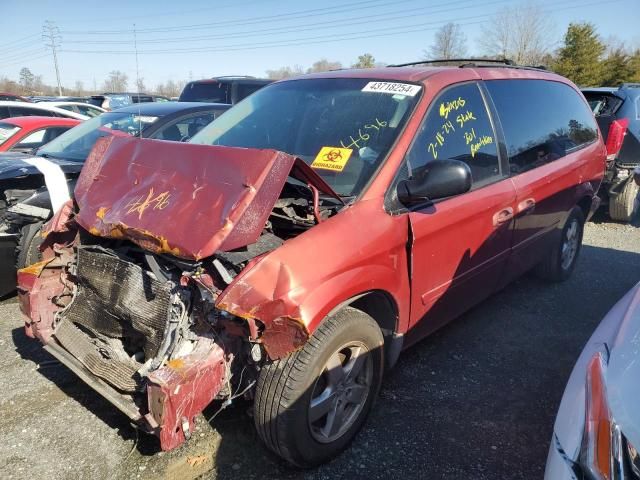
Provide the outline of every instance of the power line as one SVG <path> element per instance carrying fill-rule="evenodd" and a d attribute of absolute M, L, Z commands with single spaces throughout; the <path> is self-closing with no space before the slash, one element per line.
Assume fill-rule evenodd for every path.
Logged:
<path fill-rule="evenodd" d="M 23 65 L 29 62 L 49 57 L 49 53 L 46 53 L 46 54 L 34 57 L 28 58 L 23 58 L 17 61 L 12 62 L 8 63 L 2 63 L 2 67 L 14 66 L 19 64 Z"/>
<path fill-rule="evenodd" d="M 15 40 L 8 42 L 3 42 L 2 44 L 3 48 L 10 47 L 15 44 L 18 44 L 23 42 L 29 39 L 39 37 L 39 35 L 38 34 L 34 34 Z"/>
<path fill-rule="evenodd" d="M 141 17 L 135 17 L 139 20 L 141 18 L 145 19 L 165 16 L 174 17 L 178 15 L 187 13 L 192 14 L 198 12 L 208 11 L 213 10 L 217 11 L 233 8 L 237 10 L 240 7 L 244 7 L 255 4 L 263 3 L 263 1 L 258 0 L 256 1 L 251 1 L 241 4 L 234 2 L 223 5 L 216 5 L 212 7 L 206 7 L 195 9 L 191 9 L 186 10 L 184 9 L 177 11 L 164 11 L 161 13 L 146 13 Z M 123 17 L 114 17 L 102 18 L 97 21 L 93 21 L 85 22 L 90 24 L 97 23 L 103 24 L 106 22 L 117 21 L 121 21 L 125 20 L 130 21 L 135 18 L 128 16 Z M 269 2 L 273 0 L 265 0 Z"/>
<path fill-rule="evenodd" d="M 329 38 L 325 35 L 320 35 L 293 39 L 221 45 L 213 47 L 186 48 L 138 51 L 142 54 L 197 53 L 210 52 L 221 52 L 247 50 L 253 50 L 289 46 L 332 43 L 339 41 L 393 36 L 424 31 L 434 30 L 448 21 L 431 21 L 376 29 L 376 33 L 371 33 L 370 30 L 334 35 Z M 131 50 L 64 50 L 65 52 L 76 53 L 109 54 L 132 54 Z M 485 20 L 460 23 L 469 20 L 492 17 L 494 15 L 489 13 L 480 15 L 474 15 L 466 17 L 459 17 L 455 20 L 462 25 L 482 24 Z M 571 8 L 582 7 L 584 4 L 566 6 L 565 8 Z M 556 2 L 556 5 L 569 2 L 573 2 L 577 0 L 566 0 L 562 2 Z M 600 4 L 601 0 L 593 3 Z"/>
<path fill-rule="evenodd" d="M 7 55 L 5 58 L 4 56 L 0 59 L 3 63 L 6 61 L 10 61 L 14 60 L 38 53 L 42 53 L 45 49 L 42 45 L 41 47 L 30 51 L 27 51 L 16 53 L 15 52 Z"/>
<path fill-rule="evenodd" d="M 59 69 L 56 49 L 60 46 L 59 43 L 61 40 L 61 38 L 58 27 L 51 21 L 45 21 L 43 28 L 43 38 L 50 43 L 44 44 L 48 47 L 51 48 L 55 67 L 58 89 L 59 96 L 62 96 L 62 92 Z"/>
<path fill-rule="evenodd" d="M 283 34 L 317 30 L 321 26 L 328 25 L 338 27 L 344 24 L 352 25 L 369 24 L 379 22 L 388 22 L 400 19 L 411 18 L 449 12 L 462 8 L 483 7 L 496 4 L 507 3 L 513 0 L 497 0 L 490 2 L 486 2 L 481 5 L 476 3 L 476 0 L 461 0 L 412 9 L 410 14 L 391 16 L 387 13 L 351 17 L 335 20 L 308 23 L 289 28 L 277 27 L 255 30 L 248 30 L 226 34 L 204 35 L 181 37 L 167 37 L 142 40 L 138 40 L 138 44 L 149 44 L 170 42 L 195 41 L 235 38 L 240 37 L 242 38 L 260 36 L 266 33 L 272 33 Z M 66 44 L 103 45 L 131 44 L 126 40 L 100 40 L 96 41 L 74 40 L 67 40 Z M 456 5 L 472 3 L 472 5 L 465 7 L 461 6 L 434 10 L 434 7 Z M 424 10 L 428 11 L 423 14 L 415 13 Z"/>
<path fill-rule="evenodd" d="M 413 2 L 417 0 L 399 0 L 390 2 L 382 0 L 362 0 L 357 2 L 347 3 L 337 7 L 336 6 L 310 9 L 274 15 L 254 17 L 246 19 L 221 21 L 207 23 L 143 29 L 138 29 L 138 34 L 174 31 L 193 30 L 214 27 L 218 27 L 248 25 L 259 23 L 276 21 L 280 18 L 286 18 L 286 20 L 290 20 L 309 17 L 314 17 L 347 12 L 361 9 L 364 5 L 374 3 L 385 2 L 378 5 L 372 5 L 371 8 L 377 8 L 385 6 L 395 6 L 402 3 Z M 131 32 L 126 30 L 112 30 L 66 31 L 62 32 L 71 35 L 81 34 L 92 35 L 116 35 Z"/>

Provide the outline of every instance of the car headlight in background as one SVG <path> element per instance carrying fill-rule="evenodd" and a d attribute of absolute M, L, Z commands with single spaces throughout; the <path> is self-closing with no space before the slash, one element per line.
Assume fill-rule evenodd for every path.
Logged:
<path fill-rule="evenodd" d="M 580 461 L 581 466 L 590 478 L 597 480 L 640 480 L 640 457 L 635 447 L 624 438 L 619 426 L 615 423 L 608 405 L 605 376 L 607 361 L 601 352 L 597 352 L 592 358 L 587 367 L 585 425 Z"/>

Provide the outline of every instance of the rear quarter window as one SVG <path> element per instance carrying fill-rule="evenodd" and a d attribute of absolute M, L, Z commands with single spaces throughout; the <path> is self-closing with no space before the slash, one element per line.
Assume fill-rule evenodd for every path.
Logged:
<path fill-rule="evenodd" d="M 194 82 L 186 85 L 180 96 L 179 101 L 196 102 L 227 103 L 231 103 L 231 84 L 215 82 Z"/>
<path fill-rule="evenodd" d="M 503 127 L 509 159 L 511 172 L 515 174 L 524 172 L 563 157 L 593 142 L 597 137 L 597 126 L 592 112 L 579 93 L 564 83 L 542 80 L 492 80 L 485 83 L 492 97 Z"/>

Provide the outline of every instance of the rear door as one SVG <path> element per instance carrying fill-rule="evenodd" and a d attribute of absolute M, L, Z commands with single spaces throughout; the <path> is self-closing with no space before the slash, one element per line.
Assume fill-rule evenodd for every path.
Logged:
<path fill-rule="evenodd" d="M 423 124 L 405 159 L 405 177 L 417 176 L 433 160 L 454 159 L 466 162 L 470 167 L 473 179 L 472 189 L 465 194 L 413 209 L 409 213 L 411 233 L 411 336 L 408 341 L 417 340 L 463 312 L 492 293 L 496 287 L 510 250 L 513 223 L 512 219 L 516 193 L 498 151 L 498 138 L 479 86 L 475 81 L 451 86 L 434 100 L 428 111 Z"/>
<path fill-rule="evenodd" d="M 513 238 L 513 252 L 509 261 L 508 273 L 503 279 L 503 284 L 534 266 L 548 253 L 568 213 L 576 204 L 580 196 L 578 190 L 583 182 L 582 173 L 591 157 L 584 155 L 581 149 L 597 141 L 597 126 L 589 107 L 579 93 L 564 83 L 533 79 L 511 79 L 507 80 L 490 80 L 485 83 L 497 111 L 504 134 L 509 160 L 510 170 L 517 194 L 515 212 L 515 228 Z"/>

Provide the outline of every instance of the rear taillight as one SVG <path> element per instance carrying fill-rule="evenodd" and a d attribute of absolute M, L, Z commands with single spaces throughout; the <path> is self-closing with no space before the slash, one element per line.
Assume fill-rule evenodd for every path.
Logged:
<path fill-rule="evenodd" d="M 607 154 L 609 160 L 613 160 L 618 154 L 622 146 L 629 122 L 629 118 L 621 118 L 623 119 L 618 119 L 612 122 L 610 126 L 606 142 Z"/>

